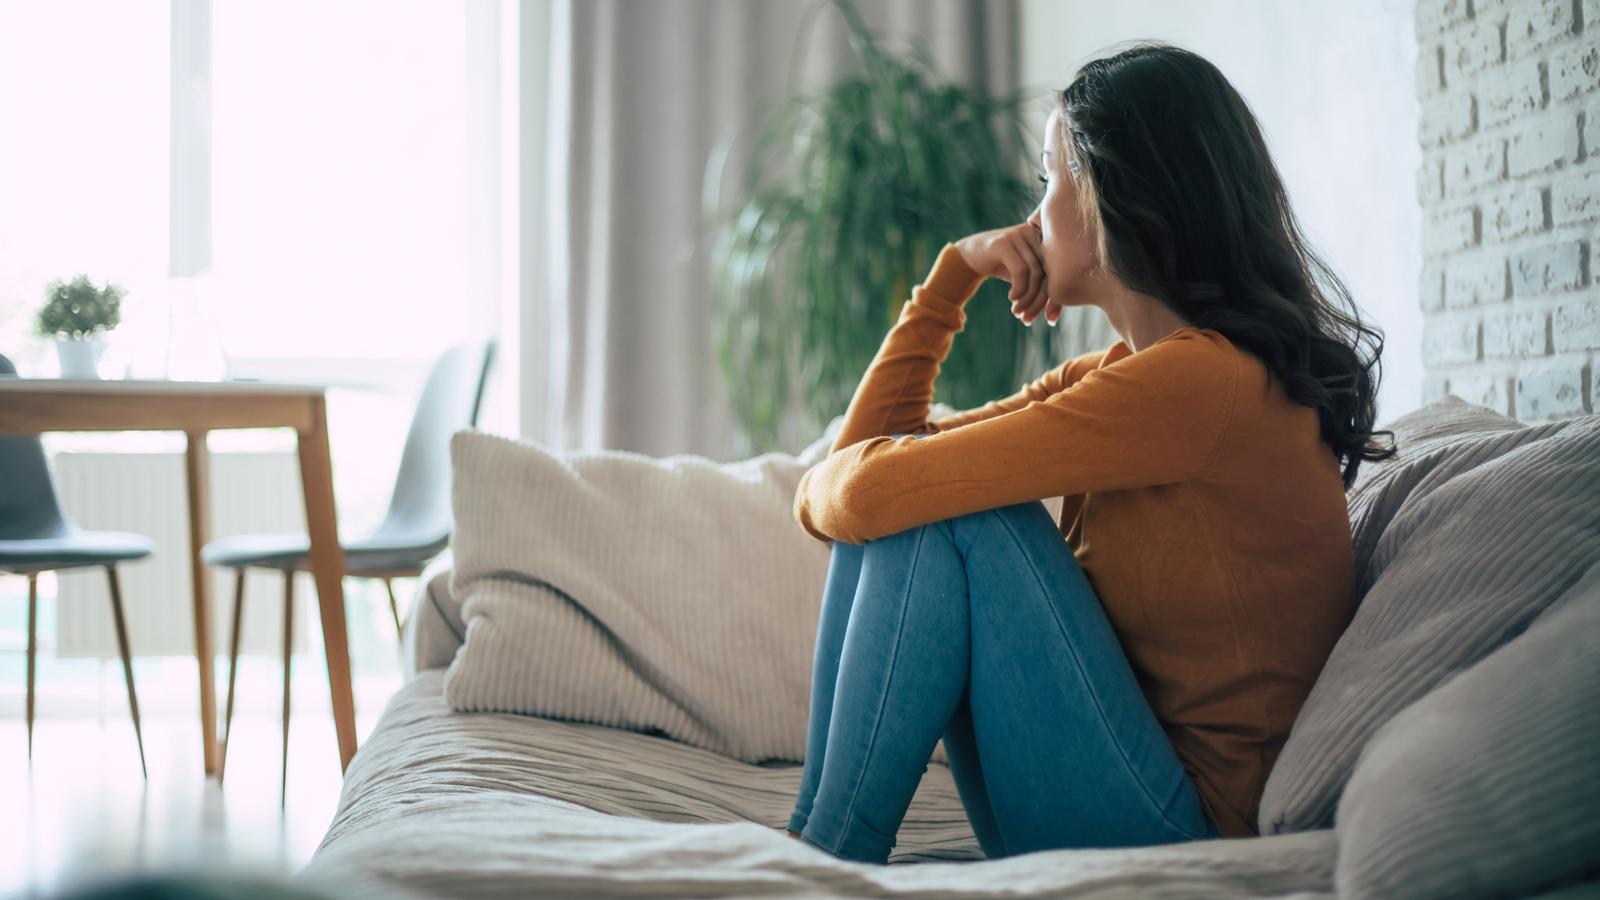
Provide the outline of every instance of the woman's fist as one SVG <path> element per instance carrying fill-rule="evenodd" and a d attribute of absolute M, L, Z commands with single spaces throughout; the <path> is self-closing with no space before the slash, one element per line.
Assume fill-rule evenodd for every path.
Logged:
<path fill-rule="evenodd" d="M 955 246 L 971 269 L 985 276 L 1003 279 L 1012 285 L 1007 295 L 1012 302 L 1012 313 L 1029 326 L 1043 313 L 1051 326 L 1055 325 L 1060 315 L 1061 307 L 1049 301 L 1043 260 L 1042 235 L 1038 226 L 1030 222 L 972 234 L 955 242 Z"/>

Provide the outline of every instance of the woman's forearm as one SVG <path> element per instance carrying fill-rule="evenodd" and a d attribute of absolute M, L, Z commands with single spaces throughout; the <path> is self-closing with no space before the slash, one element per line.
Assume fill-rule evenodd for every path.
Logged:
<path fill-rule="evenodd" d="M 926 433 L 936 377 L 957 333 L 965 327 L 964 305 L 986 277 L 974 271 L 951 243 L 942 249 L 927 278 L 915 288 L 855 391 L 832 449 L 838 450 L 868 438 L 897 433 L 914 434 Z"/>

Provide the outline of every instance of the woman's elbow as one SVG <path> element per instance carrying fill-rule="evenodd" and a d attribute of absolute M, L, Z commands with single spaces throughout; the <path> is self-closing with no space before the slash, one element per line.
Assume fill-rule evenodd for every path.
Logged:
<path fill-rule="evenodd" d="M 874 483 L 868 466 L 857 465 L 820 473 L 813 479 L 809 471 L 797 491 L 794 509 L 796 520 L 812 535 L 825 540 L 861 544 L 875 537 L 870 486 Z"/>

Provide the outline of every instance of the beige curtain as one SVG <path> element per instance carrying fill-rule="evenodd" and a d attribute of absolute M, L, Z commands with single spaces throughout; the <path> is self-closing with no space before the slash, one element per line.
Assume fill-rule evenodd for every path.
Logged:
<path fill-rule="evenodd" d="M 548 320 L 541 333 L 524 332 L 524 385 L 544 393 L 543 423 L 528 430 L 550 445 L 571 449 L 621 449 L 657 455 L 691 453 L 729 460 L 735 431 L 713 350 L 708 254 L 700 233 L 701 191 L 709 153 L 732 132 L 753 129 L 760 107 L 784 97 L 797 34 L 812 3 L 741 0 L 559 0 L 550 7 L 547 130 L 543 145 L 546 227 L 542 266 L 524 276 L 525 295 L 544 302 Z M 1018 2 L 1010 0 L 857 0 L 864 18 L 876 33 L 894 42 L 924 41 L 947 74 L 1004 93 L 1018 86 Z M 817 11 L 810 51 L 798 64 L 801 90 L 816 90 L 855 64 L 839 11 L 830 4 Z M 736 154 L 724 183 L 737 179 Z"/>

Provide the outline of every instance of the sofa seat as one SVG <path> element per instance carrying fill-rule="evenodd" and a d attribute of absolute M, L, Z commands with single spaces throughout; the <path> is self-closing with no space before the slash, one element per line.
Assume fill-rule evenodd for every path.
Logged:
<path fill-rule="evenodd" d="M 1335 846 L 1331 830 L 1253 840 L 1210 841 L 1139 850 L 1060 850 L 972 864 L 983 856 L 967 822 L 947 766 L 930 762 L 886 867 L 843 861 L 785 836 L 783 828 L 799 785 L 800 765 L 751 765 L 663 737 L 588 724 L 520 715 L 453 713 L 443 699 L 443 669 L 422 670 L 393 698 L 350 765 L 335 819 L 304 876 L 424 895 L 458 897 L 563 896 L 739 896 L 785 894 L 905 896 L 1018 896 L 1137 891 L 1141 896 L 1331 897 Z"/>
<path fill-rule="evenodd" d="M 1368 464 L 1352 493 L 1352 531 L 1364 568 L 1362 608 L 1332 656 L 1275 769 L 1263 804 L 1277 802 L 1280 835 L 1117 850 L 1057 850 L 987 861 L 972 834 L 946 764 L 930 760 L 886 867 L 849 862 L 783 835 L 802 769 L 794 763 L 755 765 L 655 732 L 559 720 L 549 716 L 453 712 L 445 700 L 446 671 L 461 675 L 468 615 L 481 627 L 485 601 L 459 594 L 448 554 L 426 572 L 406 627 L 406 684 L 352 761 L 333 825 L 304 875 L 347 884 L 332 896 L 594 896 L 1333 897 L 1597 897 L 1590 809 L 1595 716 L 1590 610 L 1600 609 L 1600 540 L 1589 499 L 1600 484 L 1600 421 L 1590 417 L 1531 427 L 1448 396 L 1391 424 L 1405 453 L 1387 464 Z M 1450 744 L 1498 727 L 1516 736 L 1490 757 Z M 1497 544 L 1504 512 L 1520 505 L 1511 543 Z M 1564 710 L 1527 719 L 1505 714 L 1528 709 Z M 1349 799 L 1351 815 L 1335 822 L 1340 799 Z M 1544 777 L 1548 757 L 1565 780 Z M 505 652 L 533 653 L 531 640 Z M 1517 677 L 1529 665 L 1546 678 Z"/>

